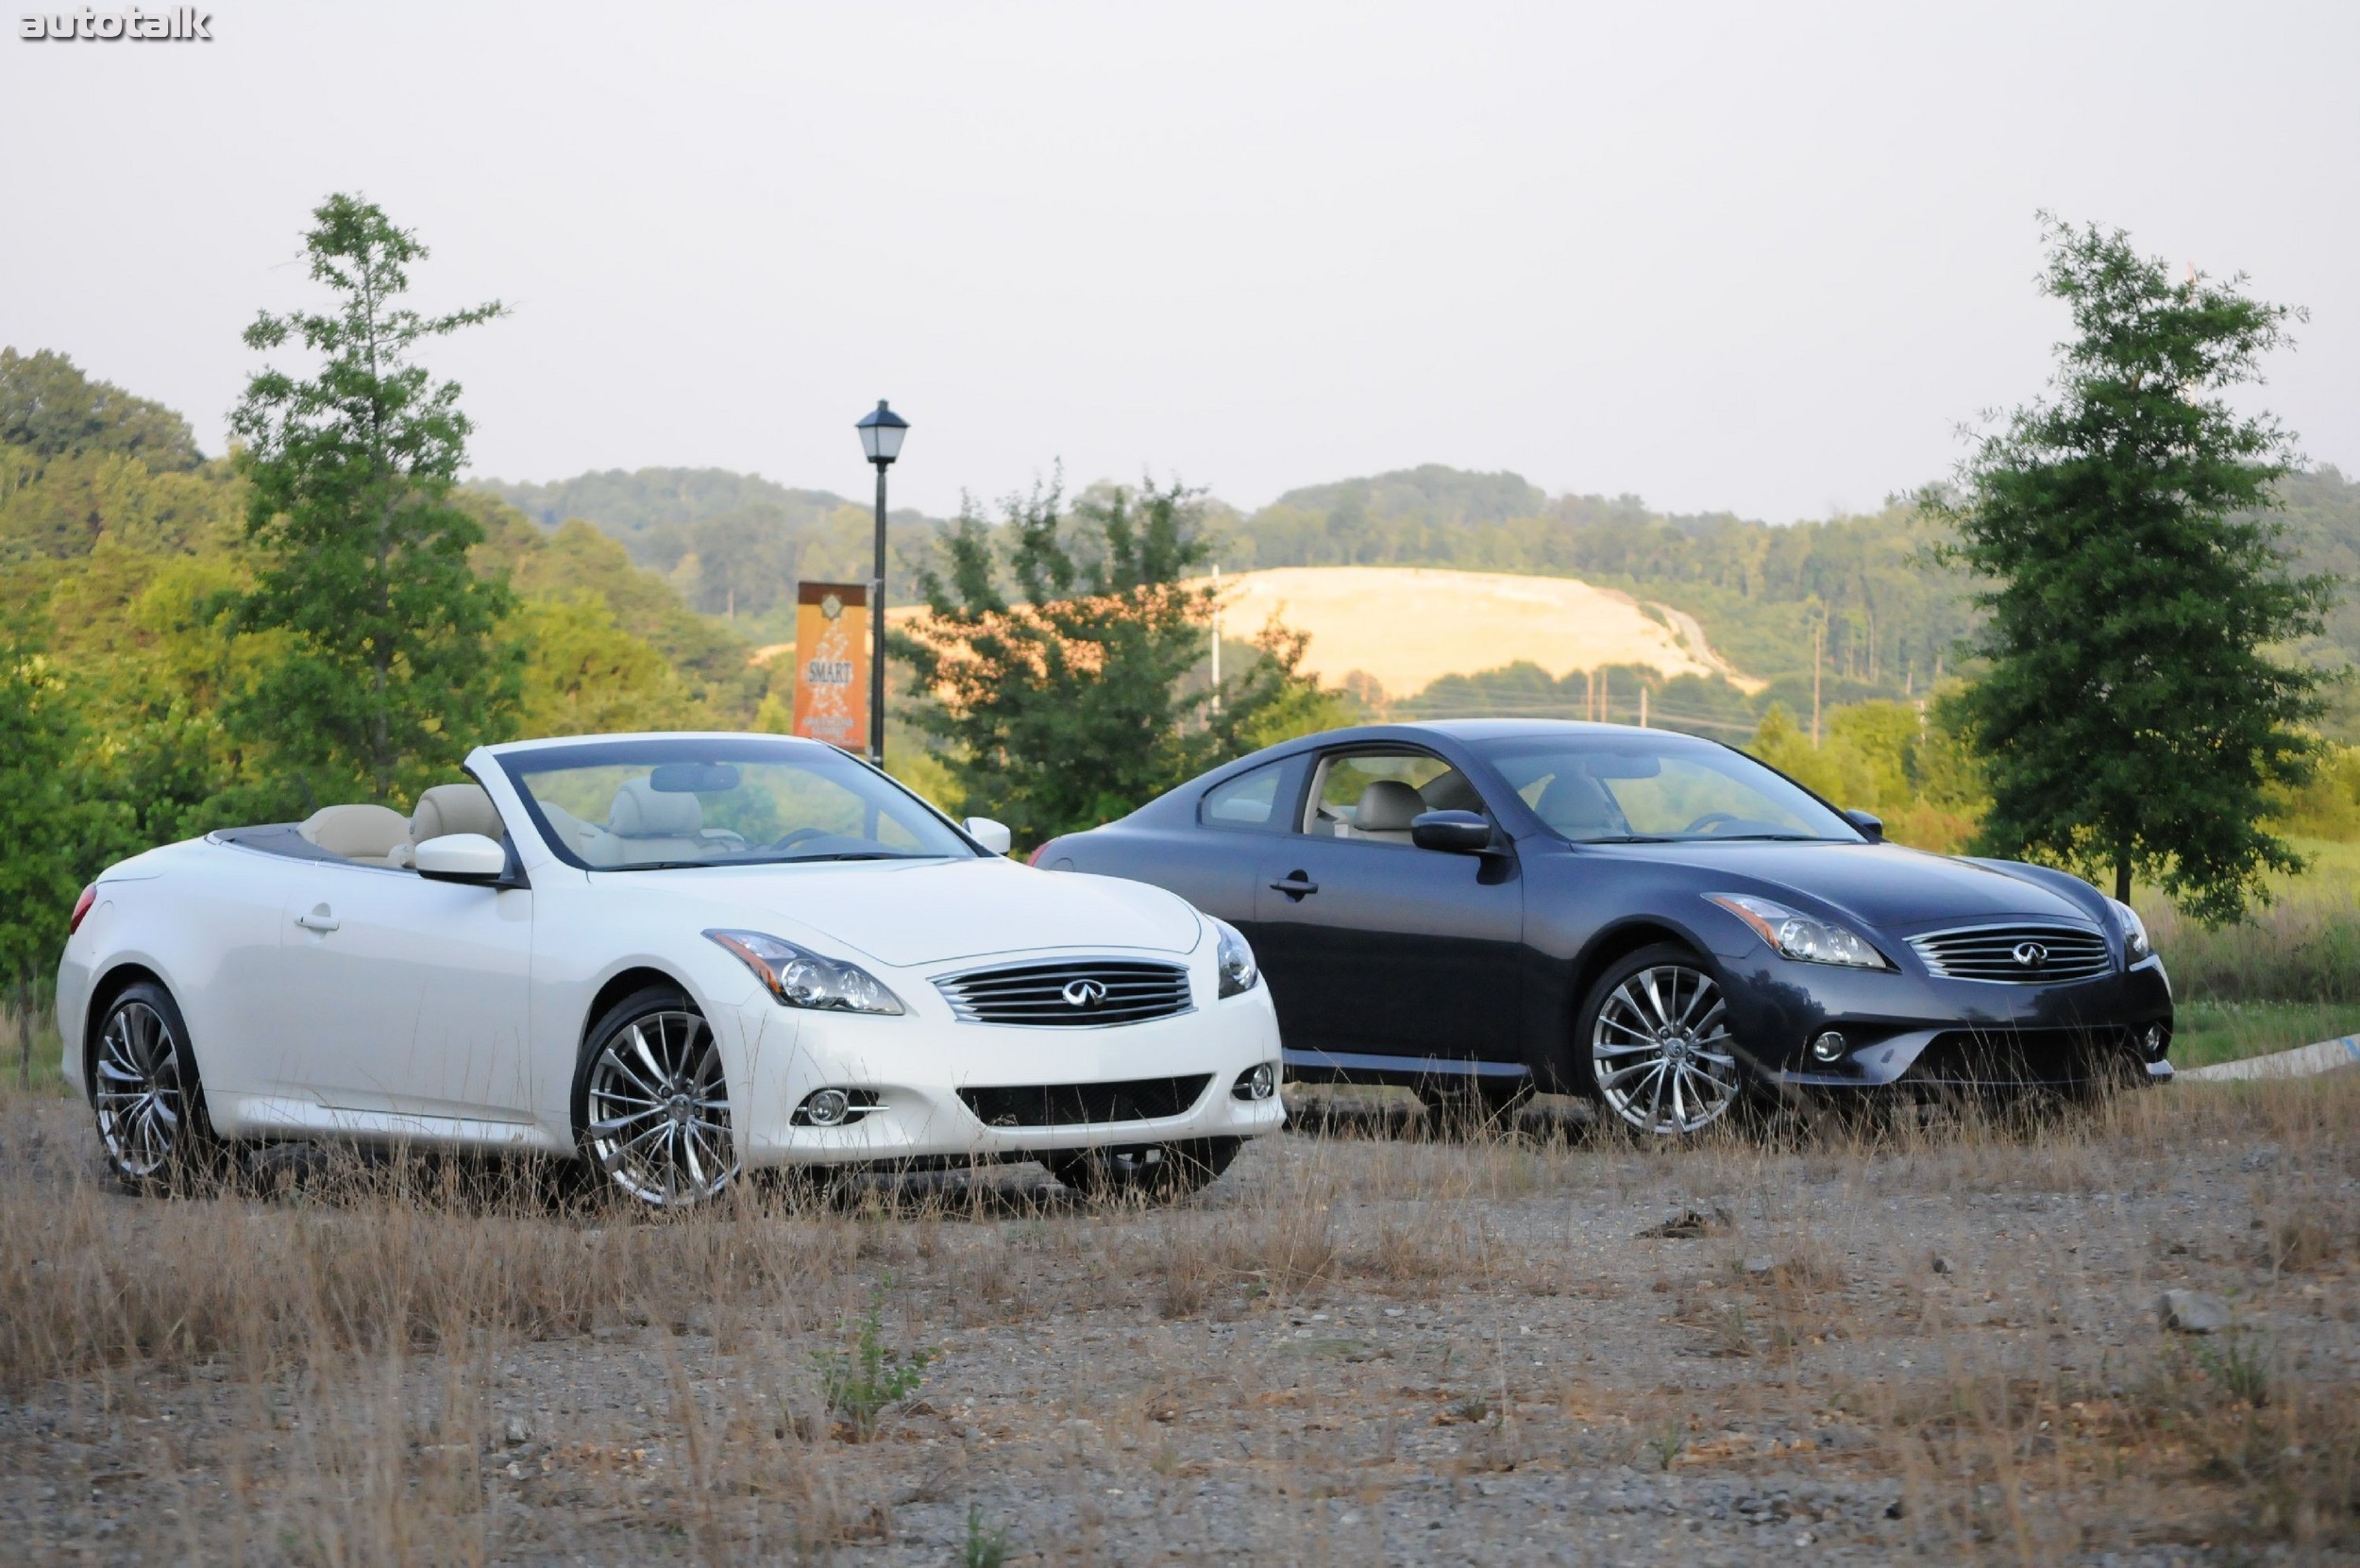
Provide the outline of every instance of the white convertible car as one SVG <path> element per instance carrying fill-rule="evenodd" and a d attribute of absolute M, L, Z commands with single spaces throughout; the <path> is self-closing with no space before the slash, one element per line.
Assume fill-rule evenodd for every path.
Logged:
<path fill-rule="evenodd" d="M 327 1138 L 578 1155 L 632 1199 L 666 1208 L 710 1199 L 749 1168 L 1037 1158 L 1067 1184 L 1170 1196 L 1217 1177 L 1244 1139 L 1281 1124 L 1275 1017 L 1244 938 L 1171 894 L 1128 881 L 1036 871 L 1006 859 L 1007 830 L 979 818 L 958 826 L 863 762 L 818 742 L 742 734 L 663 734 L 534 741 L 478 749 L 462 783 L 428 789 L 408 819 L 380 805 L 329 806 L 302 823 L 224 830 L 113 866 L 80 899 L 58 979 L 66 1071 L 92 1103 L 110 1164 L 135 1188 L 163 1185 L 230 1140 Z"/>

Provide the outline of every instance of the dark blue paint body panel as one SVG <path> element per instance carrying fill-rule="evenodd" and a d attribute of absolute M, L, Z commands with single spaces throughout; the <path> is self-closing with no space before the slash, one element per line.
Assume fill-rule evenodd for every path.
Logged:
<path fill-rule="evenodd" d="M 1168 888 L 1243 930 L 1254 943 L 1277 1006 L 1290 1064 L 1309 1075 L 1408 1082 L 1447 1071 L 1507 1079 L 1527 1071 L 1542 1088 L 1575 1089 L 1574 1025 L 1591 984 L 1613 960 L 1640 946 L 1675 941 L 1701 955 L 1727 995 L 1732 1032 L 1762 1078 L 1801 1087 L 1867 1089 L 1901 1081 L 2049 1082 L 2077 1078 L 2102 1057 L 2127 1054 L 2150 1079 L 2169 1076 L 2160 1050 L 2140 1049 L 2150 1024 L 2167 1044 L 2173 1002 L 2160 961 L 2125 966 L 2124 936 L 2106 899 L 2085 882 L 2045 868 L 1942 856 L 1870 841 L 1575 844 L 1549 831 L 1469 742 L 1571 729 L 1611 736 L 1618 727 L 1499 720 L 1369 726 L 1287 742 L 1203 776 L 1112 824 L 1051 841 L 1037 858 L 1047 868 L 1134 878 Z M 1221 784 L 1274 762 L 1299 807 L 1321 752 L 1381 745 L 1416 747 L 1457 767 L 1477 789 L 1497 828 L 1496 852 L 1483 857 L 1200 821 L 1199 802 Z M 2051 985 L 1954 980 L 1931 974 L 1907 939 L 1930 932 L 2017 920 L 2078 926 L 2104 936 L 2114 960 L 2107 974 Z M 1778 954 L 1711 894 L 1755 894 L 1858 931 L 1895 967 L 1881 972 L 1790 960 Z M 1809 1041 L 1829 1028 L 1845 1033 L 1854 1049 L 1831 1069 L 1810 1058 Z M 1315 893 L 1279 890 L 1307 880 Z"/>

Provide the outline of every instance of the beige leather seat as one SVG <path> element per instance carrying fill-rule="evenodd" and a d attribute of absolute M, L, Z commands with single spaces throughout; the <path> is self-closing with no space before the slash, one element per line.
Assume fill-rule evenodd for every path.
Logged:
<path fill-rule="evenodd" d="M 453 834 L 470 833 L 504 842 L 504 826 L 488 794 L 478 784 L 463 783 L 432 786 L 421 794 L 406 828 L 406 841 L 395 853 L 392 864 L 412 865 L 415 846 L 430 839 Z"/>
<path fill-rule="evenodd" d="M 1360 797 L 1349 833 L 1351 838 L 1407 844 L 1411 842 L 1411 822 L 1429 808 L 1418 788 L 1399 780 L 1378 779 L 1368 784 Z"/>
<path fill-rule="evenodd" d="M 324 806 L 297 826 L 299 836 L 327 851 L 362 864 L 381 865 L 399 864 L 392 856 L 406 845 L 410 826 L 398 813 L 379 804 L 358 803 Z"/>
<path fill-rule="evenodd" d="M 619 863 L 710 857 L 716 846 L 702 837 L 701 803 L 694 793 L 657 792 L 647 778 L 625 782 L 614 798 L 607 825 L 609 832 L 624 843 L 608 846 Z"/>

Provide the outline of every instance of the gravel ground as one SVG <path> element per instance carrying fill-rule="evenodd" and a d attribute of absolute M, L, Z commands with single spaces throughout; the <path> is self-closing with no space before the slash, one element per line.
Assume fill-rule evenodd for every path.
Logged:
<path fill-rule="evenodd" d="M 762 1256 L 764 1282 L 612 1296 L 565 1330 L 504 1330 L 445 1302 L 442 1332 L 396 1351 L 324 1322 L 304 1343 L 152 1341 L 147 1356 L 18 1385 L 0 1409 L 0 1558 L 25 1561 L 986 1561 L 1001 1531 L 1007 1561 L 1871 1562 L 1901 1558 L 2125 1563 L 2338 1560 L 2349 1550 L 2360 1294 L 2353 1286 L 2360 1096 L 2352 1086 L 2157 1091 L 2131 1109 L 2016 1133 L 1919 1131 L 1875 1147 L 1731 1138 L 1668 1155 L 1537 1122 L 1519 1139 L 1288 1135 L 1251 1149 L 1212 1189 L 1172 1212 L 1077 1208 L 1031 1167 L 848 1194 L 827 1214 L 742 1213 L 716 1244 Z M 177 1258 L 177 1227 L 305 1225 L 315 1255 L 376 1201 L 294 1194 L 175 1205 L 101 1191 L 76 1106 L 18 1104 L 0 1117 L 15 1300 L 65 1262 L 59 1212 L 128 1259 Z M 851 1354 L 864 1312 L 884 1352 L 932 1354 L 919 1383 L 867 1433 L 825 1394 L 824 1361 Z M 549 1214 L 518 1222 L 582 1249 L 584 1269 L 668 1239 L 628 1216 Z M 2163 1330 L 2156 1302 L 2166 1288 L 2217 1296 L 2232 1326 L 2203 1338 Z"/>

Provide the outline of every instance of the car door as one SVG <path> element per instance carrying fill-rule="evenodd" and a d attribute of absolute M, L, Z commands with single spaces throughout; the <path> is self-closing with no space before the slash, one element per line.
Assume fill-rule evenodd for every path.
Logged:
<path fill-rule="evenodd" d="M 1433 753 L 1395 746 L 1325 753 L 1319 758 L 1294 831 L 1264 840 L 1250 936 L 1269 982 L 1288 1046 L 1353 1054 L 1519 1060 L 1524 884 L 1511 854 L 1477 856 L 1418 849 L 1409 842 L 1408 819 L 1424 809 L 1481 809 L 1483 801 L 1464 776 Z"/>
<path fill-rule="evenodd" d="M 504 889 L 428 880 L 406 870 L 321 861 L 305 865 L 284 907 L 280 1032 L 295 1072 L 286 1088 L 359 1118 L 409 1117 L 499 1121 L 529 1121 L 532 1105 L 528 1043 L 532 894 L 528 888 Z"/>

